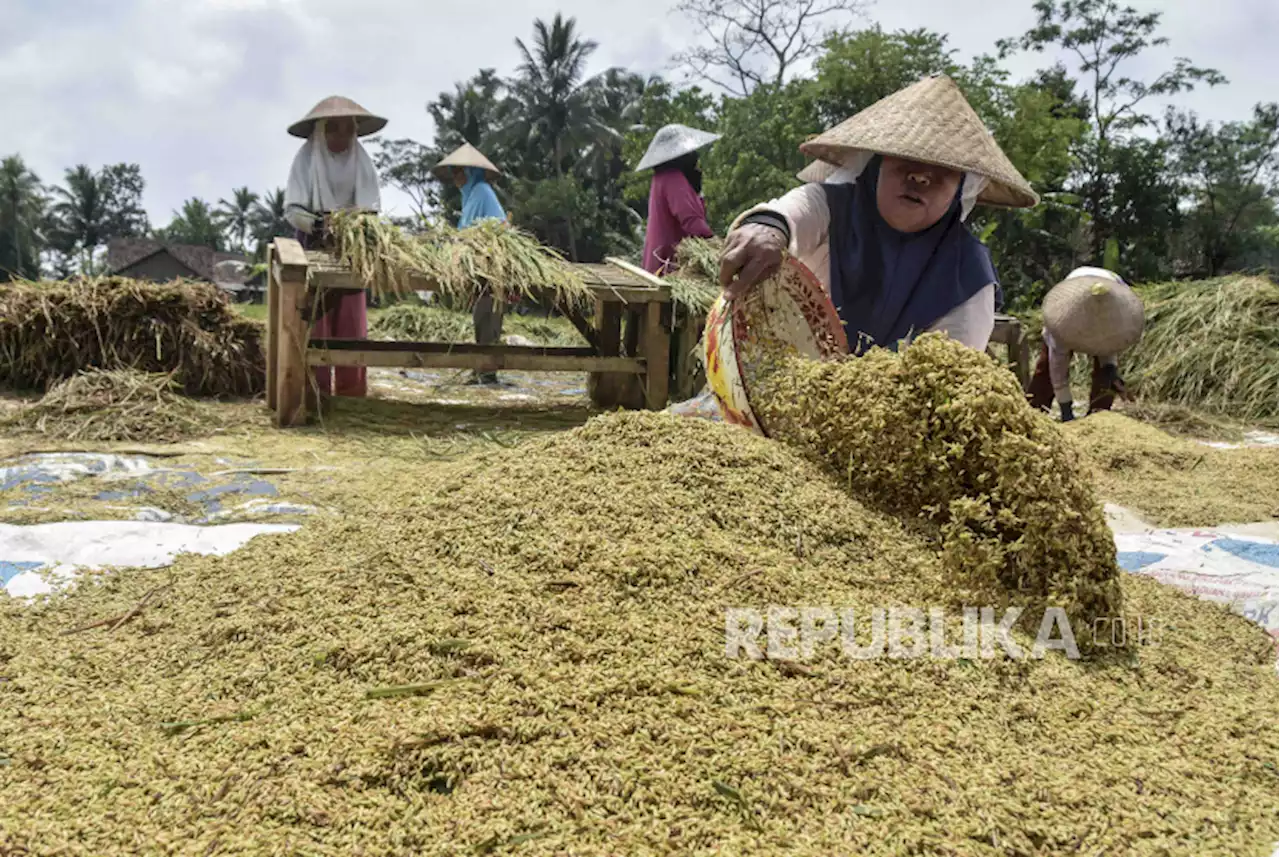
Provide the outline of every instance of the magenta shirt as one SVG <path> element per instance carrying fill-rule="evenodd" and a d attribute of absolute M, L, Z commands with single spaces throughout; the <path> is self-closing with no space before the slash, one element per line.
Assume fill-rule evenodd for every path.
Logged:
<path fill-rule="evenodd" d="M 648 218 L 643 257 L 643 268 L 650 273 L 661 274 L 664 266 L 673 258 L 675 249 L 682 239 L 689 236 L 711 238 L 713 234 L 707 222 L 705 204 L 684 175 L 676 169 L 656 172 L 651 183 L 648 212 Z"/>

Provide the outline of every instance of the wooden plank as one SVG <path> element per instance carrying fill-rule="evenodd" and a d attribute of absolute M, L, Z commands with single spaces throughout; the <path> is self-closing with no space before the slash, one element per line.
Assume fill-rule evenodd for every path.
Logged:
<path fill-rule="evenodd" d="M 651 303 L 669 303 L 671 299 L 669 290 L 660 290 L 648 287 L 625 287 L 596 284 L 588 284 L 589 289 L 597 300 L 615 301 L 630 305 L 641 305 Z"/>
<path fill-rule="evenodd" d="M 606 257 L 605 262 L 630 274 L 636 278 L 643 284 L 662 290 L 669 293 L 669 288 L 662 279 L 640 267 L 634 265 L 622 259 L 615 257 Z"/>
<path fill-rule="evenodd" d="M 274 245 L 269 244 L 267 248 L 267 295 L 268 309 L 266 351 L 267 360 L 266 381 L 267 404 L 269 409 L 275 411 L 277 404 L 278 362 L 278 348 L 280 315 L 279 310 L 279 288 L 273 271 L 274 257 Z"/>
<path fill-rule="evenodd" d="M 616 357 L 621 355 L 622 315 L 623 304 L 615 301 L 597 299 L 595 311 L 595 323 L 598 339 L 597 346 L 599 354 L 604 357 Z M 618 407 L 622 402 L 627 385 L 634 380 L 633 376 L 623 374 L 594 372 L 588 376 L 587 388 L 589 398 L 596 407 L 606 409 Z"/>
<path fill-rule="evenodd" d="M 368 291 L 366 286 L 354 280 L 348 267 L 342 266 L 313 267 L 308 269 L 307 276 L 308 285 L 313 289 L 329 291 Z M 433 290 L 433 283 L 427 278 L 411 274 L 408 279 L 410 291 L 422 290 L 427 291 Z"/>
<path fill-rule="evenodd" d="M 295 271 L 302 274 L 308 266 L 308 257 L 301 245 L 297 240 L 285 237 L 276 237 L 273 241 L 276 259 L 286 272 Z"/>
<path fill-rule="evenodd" d="M 309 331 L 301 313 L 306 299 L 306 289 L 305 280 L 282 280 L 279 285 L 280 334 L 278 338 L 278 376 L 276 422 L 279 427 L 300 425 L 306 420 L 305 397 L 308 371 L 306 363 L 306 348 Z"/>
<path fill-rule="evenodd" d="M 569 320 L 592 349 L 599 350 L 599 338 L 596 331 L 581 311 L 575 308 L 570 308 L 564 312 L 565 317 Z"/>
<path fill-rule="evenodd" d="M 658 303 L 650 303 L 646 309 L 642 341 L 642 355 L 646 363 L 645 382 L 645 397 L 648 408 L 652 410 L 662 410 L 667 406 L 669 393 L 670 333 L 668 327 L 663 321 L 663 306 Z"/>
<path fill-rule="evenodd" d="M 672 398 L 677 401 L 684 401 L 698 394 L 705 384 L 705 372 L 702 366 L 702 358 L 697 352 L 705 325 L 705 314 L 698 312 L 692 313 L 684 311 L 679 314 L 678 328 L 673 334 L 675 357 L 674 356 Z"/>
<path fill-rule="evenodd" d="M 534 349 L 509 346 L 476 346 L 486 351 L 363 350 L 351 348 L 336 349 L 312 346 L 307 353 L 307 365 L 415 368 L 445 368 L 483 371 L 610 372 L 638 373 L 644 371 L 645 363 L 640 359 L 620 357 L 602 357 L 587 349 L 577 349 L 580 353 L 572 355 L 540 354 Z"/>

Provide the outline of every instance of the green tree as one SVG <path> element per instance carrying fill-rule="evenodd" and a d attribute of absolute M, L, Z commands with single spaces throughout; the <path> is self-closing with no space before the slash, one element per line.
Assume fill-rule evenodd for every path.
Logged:
<path fill-rule="evenodd" d="M 44 248 L 44 239 L 41 228 L 45 209 L 45 196 L 38 177 L 28 168 L 20 156 L 13 155 L 0 162 L 0 280 L 19 278 L 38 278 L 40 274 L 40 256 Z"/>
<path fill-rule="evenodd" d="M 277 188 L 264 194 L 253 206 L 251 217 L 251 227 L 254 244 L 254 260 L 265 261 L 267 247 L 275 237 L 292 237 L 295 229 L 285 219 L 285 192 L 283 188 Z"/>
<path fill-rule="evenodd" d="M 817 59 L 814 98 L 824 127 L 834 126 L 883 98 L 927 76 L 938 74 L 956 76 L 960 68 L 953 58 L 955 51 L 947 46 L 947 36 L 926 29 L 902 30 L 886 33 L 878 25 L 867 29 L 836 35 L 827 40 L 824 53 Z"/>
<path fill-rule="evenodd" d="M 259 197 L 247 187 L 234 189 L 232 200 L 220 199 L 218 209 L 215 214 L 216 221 L 226 234 L 235 250 L 241 254 L 248 255 L 248 240 L 253 230 L 252 220 L 254 207 L 258 202 Z"/>
<path fill-rule="evenodd" d="M 718 131 L 724 136 L 707 151 L 704 188 L 711 228 L 721 235 L 734 218 L 747 207 L 774 198 L 796 186 L 795 174 L 804 167 L 806 160 L 797 148 L 805 139 L 820 131 L 822 127 L 811 81 L 796 80 L 779 87 L 771 85 L 757 86 L 747 98 L 722 100 Z"/>
<path fill-rule="evenodd" d="M 167 243 L 201 246 L 206 246 L 219 251 L 223 247 L 223 232 L 214 211 L 207 202 L 198 198 L 192 198 L 185 201 L 180 212 L 175 212 L 170 224 L 162 230 L 157 230 L 157 236 Z"/>
<path fill-rule="evenodd" d="M 1118 231 L 1108 214 L 1119 207 L 1108 199 L 1120 177 L 1109 170 L 1122 160 L 1112 156 L 1110 149 L 1134 129 L 1155 124 L 1152 116 L 1143 110 L 1143 104 L 1154 97 L 1165 97 L 1192 90 L 1199 82 L 1213 86 L 1227 82 L 1215 69 L 1197 67 L 1185 58 L 1177 58 L 1172 67 L 1149 81 L 1130 76 L 1125 72 L 1148 48 L 1166 45 L 1169 39 L 1157 35 L 1162 12 L 1141 13 L 1131 7 L 1122 7 L 1114 0 L 1038 0 L 1034 5 L 1037 15 L 1036 25 L 1020 38 L 999 41 L 1002 58 L 1020 49 L 1041 52 L 1050 47 L 1075 55 L 1093 123 L 1089 144 L 1080 148 L 1083 196 L 1092 219 L 1091 253 L 1100 259 L 1106 240 Z"/>
<path fill-rule="evenodd" d="M 509 128 L 514 149 L 531 158 L 531 164 L 539 164 L 543 155 L 549 161 L 555 178 L 563 179 L 569 166 L 583 146 L 598 135 L 600 127 L 594 114 L 591 89 L 583 84 L 587 60 L 597 48 L 596 42 L 578 38 L 575 19 L 563 19 L 558 13 L 550 25 L 540 19 L 534 21 L 534 39 L 532 50 L 520 39 L 515 40 L 523 60 L 509 86 L 520 108 Z M 566 210 L 564 218 L 570 260 L 578 260 L 577 239 L 573 214 Z"/>
<path fill-rule="evenodd" d="M 1179 176 L 1186 207 L 1183 238 L 1186 273 L 1209 278 L 1229 270 L 1256 267 L 1263 259 L 1266 267 L 1274 271 L 1277 248 L 1264 228 L 1276 225 L 1278 116 L 1276 103 L 1255 105 L 1252 119 L 1246 122 L 1229 122 L 1216 127 L 1208 123 L 1202 124 L 1194 114 L 1170 111 L 1166 120 L 1166 135 Z"/>
<path fill-rule="evenodd" d="M 148 227 L 146 215 L 141 206 L 141 197 L 145 185 L 138 165 L 121 163 L 107 166 L 97 173 L 82 164 L 67 170 L 64 178 L 65 186 L 55 188 L 49 228 L 51 247 L 68 259 L 74 259 L 80 273 L 89 273 L 94 269 L 96 252 L 112 238 L 145 235 Z"/>

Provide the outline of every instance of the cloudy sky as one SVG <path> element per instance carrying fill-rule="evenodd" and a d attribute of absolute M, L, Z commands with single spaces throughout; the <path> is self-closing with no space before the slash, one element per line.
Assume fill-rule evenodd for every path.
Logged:
<path fill-rule="evenodd" d="M 591 71 L 617 65 L 641 73 L 666 71 L 669 57 L 687 43 L 689 27 L 666 0 L 646 3 L 575 0 L 469 0 L 459 3 L 395 0 L 0 0 L 0 156 L 18 152 L 46 183 L 59 180 L 66 166 L 130 161 L 140 163 L 147 185 L 144 203 L 154 223 L 163 225 L 186 197 L 199 196 L 214 202 L 242 184 L 261 190 L 283 185 L 297 142 L 283 130 L 326 94 L 345 94 L 391 120 L 386 135 L 429 140 L 433 131 L 424 103 L 486 66 L 508 74 L 516 64 L 515 38 L 528 38 L 535 17 L 575 16 L 582 33 L 600 43 Z M 1163 32 L 1172 42 L 1132 67 L 1132 76 L 1158 73 L 1176 55 L 1218 68 L 1230 79 L 1227 86 L 1186 95 L 1177 103 L 1213 120 L 1245 118 L 1254 102 L 1277 99 L 1279 26 L 1276 0 L 1129 0 L 1141 9 L 1165 9 Z M 990 49 L 996 37 L 1021 34 L 1034 21 L 1030 0 L 882 0 L 869 8 L 869 18 L 888 29 L 928 27 L 948 34 L 963 59 Z M 1027 74 L 1048 60 L 1033 56 L 1010 61 L 1014 73 Z M 388 191 L 385 204 L 407 214 L 407 202 Z"/>

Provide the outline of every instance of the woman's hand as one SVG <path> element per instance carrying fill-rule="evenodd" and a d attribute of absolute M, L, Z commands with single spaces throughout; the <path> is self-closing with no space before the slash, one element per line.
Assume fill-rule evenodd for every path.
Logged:
<path fill-rule="evenodd" d="M 720 285 L 729 299 L 742 297 L 760 282 L 776 273 L 781 264 L 787 243 L 786 237 L 779 229 L 755 223 L 747 223 L 730 233 L 721 256 Z"/>

